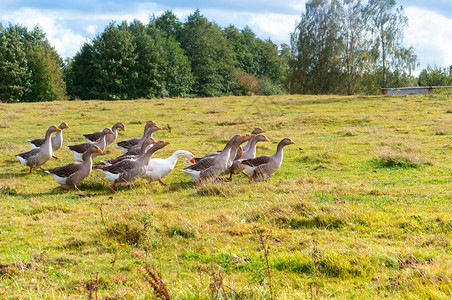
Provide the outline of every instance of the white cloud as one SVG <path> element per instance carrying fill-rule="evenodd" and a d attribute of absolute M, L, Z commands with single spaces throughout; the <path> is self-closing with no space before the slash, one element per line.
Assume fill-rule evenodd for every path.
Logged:
<path fill-rule="evenodd" d="M 254 15 L 251 17 L 250 24 L 251 27 L 256 27 L 262 32 L 268 34 L 273 40 L 280 41 L 285 41 L 289 42 L 290 34 L 294 31 L 296 23 L 301 17 L 297 15 L 273 14 L 261 14 L 259 15 Z"/>
<path fill-rule="evenodd" d="M 405 32 L 405 44 L 409 46 L 413 46 L 415 52 L 419 59 L 421 64 L 420 68 L 422 69 L 429 65 L 436 65 L 442 67 L 447 67 L 452 65 L 452 31 L 449 29 L 452 28 L 452 19 L 449 19 L 435 12 L 408 6 L 404 9 L 409 20 L 409 26 Z"/>
<path fill-rule="evenodd" d="M 4 16 L 1 18 L 8 22 L 19 24 L 26 27 L 30 30 L 36 26 L 40 26 L 47 37 L 50 43 L 63 58 L 72 57 L 80 47 L 82 43 L 87 39 L 80 34 L 76 34 L 70 29 L 65 26 L 65 14 L 60 12 L 59 13 L 28 8 L 24 8 L 19 11 L 12 12 L 6 17 Z"/>

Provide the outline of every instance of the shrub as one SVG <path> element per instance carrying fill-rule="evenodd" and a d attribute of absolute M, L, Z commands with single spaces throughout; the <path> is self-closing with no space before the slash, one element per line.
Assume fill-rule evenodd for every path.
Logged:
<path fill-rule="evenodd" d="M 252 95 L 256 93 L 260 90 L 261 86 L 261 85 L 258 79 L 252 75 L 240 72 L 236 74 L 236 78 L 238 89 L 239 94 L 244 95 Z"/>
<path fill-rule="evenodd" d="M 258 93 L 261 95 L 278 95 L 283 93 L 283 91 L 280 86 L 276 84 L 269 79 L 265 77 L 263 77 L 259 79 L 260 87 Z"/>

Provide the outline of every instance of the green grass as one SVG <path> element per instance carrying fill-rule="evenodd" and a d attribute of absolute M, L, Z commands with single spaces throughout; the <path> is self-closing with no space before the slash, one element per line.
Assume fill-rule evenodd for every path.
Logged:
<path fill-rule="evenodd" d="M 173 299 L 266 299 L 351 298 L 448 299 L 452 297 L 452 152 L 451 93 L 446 90 L 441 93 L 404 97 L 362 96 L 309 96 L 299 95 L 117 101 L 81 101 L 0 105 L 0 298 L 79 298 L 96 297 L 110 299 L 148 299 L 156 296 L 144 267 L 148 265 L 160 275 Z M 119 140 L 140 136 L 146 120 L 153 120 L 165 130 L 155 132 L 154 137 L 170 141 L 170 145 L 156 153 L 155 157 L 166 157 L 178 149 L 188 150 L 199 156 L 221 148 L 233 134 L 250 132 L 254 127 L 263 127 L 272 143 L 258 143 L 258 155 L 273 154 L 278 141 L 285 137 L 291 137 L 297 144 L 285 147 L 282 168 L 266 182 L 249 184 L 247 178 L 236 175 L 232 182 L 214 183 L 198 187 L 181 170 L 185 165 L 181 158 L 173 172 L 163 179 L 168 187 L 138 179 L 130 189 L 121 187 L 117 193 L 109 194 L 110 183 L 96 170 L 79 187 L 83 192 L 59 192 L 59 186 L 51 176 L 39 171 L 31 176 L 13 155 L 31 149 L 26 140 L 42 136 L 49 125 L 66 121 L 71 127 L 64 131 L 65 145 L 83 142 L 81 134 L 99 131 L 120 121 L 126 125 L 127 132 L 119 132 Z M 50 160 L 44 167 L 50 168 L 72 162 L 72 153 L 65 147 L 56 154 L 65 161 Z M 100 160 L 120 155 L 119 149 L 112 144 Z M 268 270 L 264 252 L 267 248 Z"/>

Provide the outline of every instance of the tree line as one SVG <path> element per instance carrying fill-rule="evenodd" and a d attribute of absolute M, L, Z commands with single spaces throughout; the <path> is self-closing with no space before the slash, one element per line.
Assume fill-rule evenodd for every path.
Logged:
<path fill-rule="evenodd" d="M 428 67 L 416 79 L 412 73 L 419 63 L 413 49 L 402 47 L 403 30 L 407 25 L 407 19 L 402 8 L 393 0 L 311 0 L 306 3 L 306 9 L 291 36 L 291 45 L 277 45 L 269 39 L 261 40 L 248 26 L 240 30 L 233 25 L 223 28 L 207 19 L 197 10 L 182 23 L 171 10 L 158 17 L 152 16 L 146 25 L 137 20 L 131 22 L 111 23 L 91 40 L 84 43 L 74 57 L 63 60 L 49 43 L 43 31 L 38 27 L 29 30 L 19 25 L 0 26 L 0 100 L 4 102 L 16 102 L 47 101 L 59 99 L 103 99 L 108 100 L 165 97 L 180 97 L 294 93 L 323 94 L 327 93 L 346 94 L 370 94 L 379 93 L 381 87 L 391 87 L 421 85 L 439 85 L 452 81 L 450 68 Z"/>
<path fill-rule="evenodd" d="M 21 101 L 28 102 L 61 99 L 65 98 L 65 85 L 63 68 L 63 62 L 56 50 L 51 46 L 44 33 L 38 26 L 29 31 L 25 27 L 17 25 L 10 25 L 5 29 L 0 23 L 0 101 L 9 102 L 17 102 Z"/>

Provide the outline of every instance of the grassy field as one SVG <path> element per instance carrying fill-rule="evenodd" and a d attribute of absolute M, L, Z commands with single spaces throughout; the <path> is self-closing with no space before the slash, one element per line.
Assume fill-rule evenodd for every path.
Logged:
<path fill-rule="evenodd" d="M 0 298 L 48 298 L 152 299 L 165 290 L 152 287 L 160 277 L 172 299 L 289 299 L 350 298 L 451 299 L 452 290 L 452 92 L 443 91 L 428 95 L 395 97 L 371 96 L 305 96 L 301 95 L 234 97 L 191 99 L 162 99 L 108 102 L 102 101 L 81 101 L 0 105 Z M 14 156 L 30 149 L 27 139 L 42 137 L 47 127 L 65 121 L 71 127 L 64 131 L 64 146 L 83 142 L 82 134 L 101 130 L 122 121 L 128 130 L 119 134 L 118 140 L 141 136 L 146 120 L 153 120 L 165 130 L 155 132 L 154 137 L 170 141 L 170 145 L 156 153 L 154 157 L 166 157 L 178 149 L 188 150 L 199 156 L 222 147 L 233 134 L 250 132 L 257 125 L 267 130 L 266 136 L 273 142 L 258 143 L 258 155 L 273 154 L 278 141 L 285 137 L 291 137 L 297 144 L 285 147 L 282 168 L 265 183 L 249 183 L 245 176 L 236 176 L 232 182 L 213 183 L 197 187 L 185 173 L 179 171 L 186 165 L 181 158 L 174 171 L 163 179 L 167 187 L 140 179 L 129 189 L 122 187 L 114 195 L 109 192 L 110 183 L 96 170 L 79 187 L 83 192 L 59 192 L 59 186 L 51 176 L 40 170 L 30 175 Z M 72 162 L 72 153 L 65 147 L 56 154 L 64 161 L 51 160 L 44 166 L 50 168 Z M 120 155 L 119 149 L 112 144 L 99 160 Z"/>

